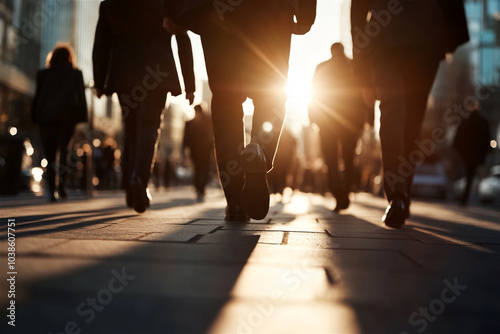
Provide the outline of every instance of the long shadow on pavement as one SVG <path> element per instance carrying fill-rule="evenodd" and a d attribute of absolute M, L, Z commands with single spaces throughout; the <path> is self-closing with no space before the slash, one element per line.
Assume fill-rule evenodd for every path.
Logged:
<path fill-rule="evenodd" d="M 59 273 L 44 272 L 44 277 L 50 277 L 24 283 L 23 272 L 18 273 L 18 295 L 15 333 L 65 333 L 69 332 L 94 333 L 206 333 L 221 309 L 230 297 L 231 290 L 258 241 L 258 236 L 241 237 L 239 244 L 221 243 L 217 245 L 200 245 L 189 243 L 99 240 L 71 240 L 64 245 L 67 249 L 66 256 L 64 250 L 35 257 L 36 266 L 52 268 L 57 261 L 65 269 Z M 78 252 L 77 246 L 94 248 L 119 247 L 124 248 L 109 257 L 104 249 L 102 255 L 71 256 L 72 251 Z M 76 230 L 89 225 L 82 223 L 72 227 Z M 11 329 L 3 320 L 1 330 Z"/>

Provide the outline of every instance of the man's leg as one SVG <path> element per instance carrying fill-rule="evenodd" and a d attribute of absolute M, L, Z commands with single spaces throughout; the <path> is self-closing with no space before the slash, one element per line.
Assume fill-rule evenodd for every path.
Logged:
<path fill-rule="evenodd" d="M 67 198 L 66 181 L 67 175 L 71 167 L 68 160 L 69 156 L 69 144 L 74 133 L 74 125 L 69 125 L 65 127 L 61 127 L 59 135 L 59 182 L 58 186 L 59 194 L 61 198 Z"/>
<path fill-rule="evenodd" d="M 411 195 L 411 189 L 415 172 L 416 163 L 422 162 L 435 152 L 425 152 L 418 146 L 416 142 L 421 136 L 421 129 L 427 106 L 428 96 L 434 81 L 438 66 L 440 61 L 433 57 L 425 58 L 421 56 L 417 57 L 409 58 L 405 71 L 406 103 L 406 114 L 404 127 L 405 135 L 404 141 L 405 149 L 404 159 L 412 168 L 406 177 L 408 203 L 410 203 Z M 414 71 L 416 67 L 419 71 Z"/>
<path fill-rule="evenodd" d="M 241 55 L 243 47 L 237 38 L 221 30 L 215 29 L 202 35 L 202 41 L 210 87 L 213 93 L 211 106 L 212 112 L 212 123 L 216 158 L 220 181 L 228 206 L 227 220 L 247 220 L 246 215 L 241 210 L 240 196 L 244 181 L 243 171 L 240 164 L 240 154 L 245 145 L 242 104 L 246 98 L 244 94 L 241 79 Z"/>
<path fill-rule="evenodd" d="M 374 67 L 374 74 L 378 97 L 380 100 L 380 109 L 381 113 L 380 124 L 380 135 L 384 176 L 384 190 L 389 202 L 395 194 L 406 196 L 407 187 L 405 171 L 400 170 L 400 161 L 405 156 L 404 141 L 405 135 L 404 128 L 406 112 L 406 93 L 403 69 L 401 63 L 396 59 L 387 58 L 376 63 L 378 66 Z"/>
<path fill-rule="evenodd" d="M 319 133 L 323 155 L 324 161 L 327 166 L 328 170 L 327 175 L 328 177 L 329 189 L 332 193 L 332 195 L 337 199 L 337 203 L 341 200 L 342 194 L 342 181 L 340 175 L 339 166 L 339 162 L 338 137 L 327 128 L 323 127 Z"/>
<path fill-rule="evenodd" d="M 382 151 L 382 158 L 384 177 L 384 190 L 389 203 L 385 213 L 382 219 L 387 226 L 399 228 L 404 224 L 407 208 L 407 178 L 410 172 L 402 168 L 401 161 L 404 157 L 405 151 L 404 141 L 405 135 L 404 128 L 406 112 L 406 95 L 403 64 L 400 56 L 390 54 L 388 55 L 381 55 L 374 63 L 374 77 L 377 88 L 378 99 L 380 100 L 381 119 L 380 136 Z"/>
<path fill-rule="evenodd" d="M 354 162 L 355 156 L 355 150 L 357 145 L 358 137 L 357 133 L 351 132 L 350 130 L 346 130 L 347 134 L 343 135 L 341 139 L 342 155 L 344 163 L 344 170 L 342 174 L 343 186 L 344 198 L 348 200 L 346 200 L 346 205 L 349 206 L 349 194 L 353 191 L 354 178 L 357 173 L 356 169 L 357 167 Z"/>
<path fill-rule="evenodd" d="M 268 170 L 272 169 L 273 164 L 285 116 L 286 93 L 285 89 L 288 75 L 291 40 L 291 35 L 289 26 L 291 13 L 282 8 L 270 6 L 269 12 L 264 14 L 258 26 L 253 30 L 247 33 L 247 50 L 245 66 L 245 79 L 249 84 L 251 97 L 254 104 L 254 111 L 251 136 L 251 142 L 259 144 L 263 150 L 267 161 Z"/>
<path fill-rule="evenodd" d="M 138 133 L 135 144 L 136 148 L 135 157 L 133 164 L 132 174 L 140 178 L 140 179 L 146 187 L 150 178 L 153 166 L 154 158 L 156 151 L 158 138 L 160 133 L 160 127 L 162 116 L 166 101 L 166 91 L 158 89 L 153 91 L 149 91 L 147 97 L 144 101 L 139 103 L 137 131 Z"/>
<path fill-rule="evenodd" d="M 129 124 L 132 132 L 136 134 L 134 138 L 129 138 L 131 145 L 135 148 L 133 156 L 129 156 L 128 161 L 131 165 L 130 176 L 127 192 L 127 203 L 131 198 L 131 203 L 134 209 L 140 213 L 144 212 L 149 206 L 151 197 L 147 188 L 151 173 L 158 139 L 162 113 L 165 105 L 166 97 L 166 91 L 159 89 L 153 91 L 149 91 L 145 100 L 138 103 L 137 113 L 136 118 L 137 122 L 135 125 Z"/>
<path fill-rule="evenodd" d="M 58 146 L 57 135 L 58 131 L 57 127 L 47 126 L 40 126 L 40 131 L 42 144 L 48 164 L 47 166 L 46 175 L 44 175 L 49 191 L 49 197 L 52 202 L 56 200 L 55 194 L 56 186 L 56 158 Z"/>
<path fill-rule="evenodd" d="M 137 132 L 138 116 L 138 112 L 137 108 L 132 108 L 121 99 L 119 94 L 119 98 L 122 110 L 122 115 L 124 130 L 124 146 L 121 158 L 122 182 L 122 189 L 127 189 L 131 177 L 134 160 L 136 149 L 136 145 L 138 133 Z"/>

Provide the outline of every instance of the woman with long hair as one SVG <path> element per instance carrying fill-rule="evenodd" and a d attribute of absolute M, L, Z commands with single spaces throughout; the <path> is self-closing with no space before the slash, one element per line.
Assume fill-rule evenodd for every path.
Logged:
<path fill-rule="evenodd" d="M 70 45 L 60 43 L 50 52 L 47 58 L 47 68 L 39 71 L 37 75 L 37 83 L 34 101 L 32 108 L 32 117 L 34 122 L 38 124 L 45 157 L 48 163 L 45 177 L 48 187 L 50 201 L 56 201 L 59 197 L 64 199 L 68 196 L 65 185 L 66 163 L 68 156 L 68 145 L 73 135 L 77 123 L 87 121 L 87 108 L 84 84 L 82 72 L 76 68 L 74 53 Z M 56 158 L 59 151 L 59 159 Z"/>

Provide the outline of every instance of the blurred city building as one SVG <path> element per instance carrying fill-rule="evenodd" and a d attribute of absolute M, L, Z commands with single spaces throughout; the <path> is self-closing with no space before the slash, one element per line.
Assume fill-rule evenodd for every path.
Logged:
<path fill-rule="evenodd" d="M 21 169 L 29 163 L 26 153 L 30 156 L 35 153 L 29 140 L 24 140 L 33 132 L 35 128 L 30 119 L 30 109 L 36 86 L 35 79 L 41 47 L 41 2 L 36 0 L 0 0 L 0 7 L 0 194 L 15 194 L 23 186 L 21 178 Z"/>
<path fill-rule="evenodd" d="M 500 162 L 498 144 L 500 137 L 500 0 L 464 0 L 469 27 L 470 42 L 460 47 L 452 57 L 448 57 L 441 65 L 429 99 L 429 111 L 426 116 L 426 121 L 423 129 L 425 137 L 430 138 L 432 131 L 437 128 L 441 128 L 447 131 L 447 141 L 440 146 L 447 147 L 454 135 L 454 131 L 466 113 L 461 113 L 469 107 L 474 99 L 480 100 L 481 112 L 489 121 L 494 140 L 491 144 L 497 148 L 495 161 Z"/>

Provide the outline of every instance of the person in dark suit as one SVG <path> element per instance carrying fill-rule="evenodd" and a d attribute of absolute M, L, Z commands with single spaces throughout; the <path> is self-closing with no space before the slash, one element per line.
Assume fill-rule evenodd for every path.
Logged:
<path fill-rule="evenodd" d="M 351 21 L 355 70 L 365 75 L 365 85 L 369 86 L 373 83 L 377 99 L 380 100 L 381 120 L 380 133 L 384 173 L 384 188 L 389 204 L 383 218 L 386 225 L 397 228 L 401 227 L 409 216 L 410 190 L 417 161 L 412 153 L 418 150 L 416 140 L 420 134 L 428 96 L 440 61 L 448 53 L 452 52 L 461 44 L 467 42 L 469 37 L 463 4 L 461 0 L 432 0 L 410 1 L 376 0 L 352 0 Z M 413 168 L 409 171 L 403 171 L 400 165 L 402 160 L 409 162 Z"/>
<path fill-rule="evenodd" d="M 182 93 L 171 47 L 172 35 L 163 28 L 161 0 L 106 0 L 101 3 L 99 19 L 96 30 L 93 53 L 94 78 L 97 97 L 117 93 L 122 110 L 125 134 L 124 151 L 122 157 L 122 186 L 126 191 L 127 206 L 134 208 L 137 212 L 144 212 L 150 204 L 150 195 L 147 187 L 150 177 L 163 110 L 165 106 L 167 93 L 171 92 L 174 96 Z M 193 102 L 195 88 L 192 50 L 191 43 L 186 31 L 181 31 L 176 37 L 186 93 L 186 97 Z"/>
<path fill-rule="evenodd" d="M 295 9 L 288 1 L 267 0 L 234 2 L 225 6 L 219 6 L 211 1 L 195 0 L 176 1 L 166 0 L 164 5 L 175 13 L 171 18 L 177 24 L 186 27 L 201 35 L 210 87 L 213 93 L 212 104 L 212 116 L 216 155 L 220 179 L 227 202 L 226 215 L 225 219 L 231 221 L 247 221 L 251 218 L 256 219 L 264 219 L 269 209 L 269 192 L 266 173 L 272 168 L 284 118 L 286 95 L 284 90 L 287 77 L 291 38 L 292 33 L 303 34 L 309 30 L 315 19 L 316 0 L 297 0 Z M 253 117 L 250 143 L 245 146 L 242 103 L 248 98 L 252 98 L 255 109 Z M 294 14 L 298 20 L 294 24 Z"/>
<path fill-rule="evenodd" d="M 363 101 L 362 92 L 354 78 L 350 61 L 345 55 L 343 45 L 335 42 L 331 47 L 332 58 L 318 65 L 313 78 L 313 98 L 309 107 L 309 117 L 311 122 L 317 124 L 320 129 L 320 137 L 324 160 L 328 168 L 328 174 L 329 188 L 336 200 L 335 213 L 348 208 L 350 204 L 349 195 L 351 191 L 355 172 L 354 158 L 356 145 L 371 109 Z M 340 161 L 344 162 L 344 171 L 340 170 Z"/>
<path fill-rule="evenodd" d="M 462 162 L 465 168 L 466 178 L 466 186 L 459 203 L 462 206 L 466 206 L 469 200 L 472 184 L 478 167 L 485 162 L 487 154 L 492 150 L 490 143 L 491 139 L 488 121 L 484 117 L 480 115 L 479 104 L 472 111 L 468 117 L 464 119 L 457 129 L 453 143 L 453 147 L 459 154 L 462 159 Z"/>
<path fill-rule="evenodd" d="M 86 122 L 88 117 L 84 83 L 82 72 L 76 66 L 72 47 L 65 44 L 58 44 L 48 56 L 47 69 L 42 70 L 37 73 L 37 83 L 35 95 L 32 107 L 32 120 L 39 125 L 42 144 L 48 164 L 46 174 L 46 180 L 49 190 L 50 201 L 56 201 L 58 197 L 63 199 L 67 198 L 66 181 L 65 173 L 67 169 L 65 165 L 69 158 L 68 145 L 74 133 L 75 125 L 80 122 Z M 57 152 L 59 152 L 59 161 L 57 162 Z"/>
<path fill-rule="evenodd" d="M 197 194 L 197 200 L 200 202 L 204 200 L 205 192 L 205 188 L 209 178 L 210 165 L 213 149 L 213 138 L 211 120 L 209 116 L 205 114 L 201 105 L 197 105 L 194 107 L 195 111 L 195 117 L 191 120 L 186 122 L 183 143 L 183 155 L 185 155 L 185 150 L 189 148 L 189 155 L 194 167 L 194 184 Z"/>

